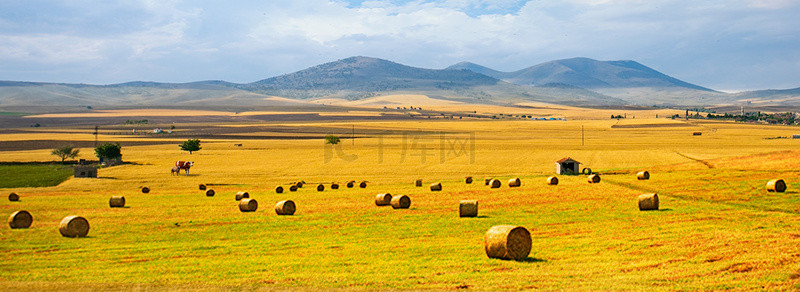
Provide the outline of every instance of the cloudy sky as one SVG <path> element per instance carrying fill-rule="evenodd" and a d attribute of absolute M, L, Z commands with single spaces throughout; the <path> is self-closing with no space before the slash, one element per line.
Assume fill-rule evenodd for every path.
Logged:
<path fill-rule="evenodd" d="M 210 80 L 250 82 L 353 56 L 371 56 L 422 68 L 443 68 L 461 61 L 470 61 L 502 71 L 513 71 L 555 59 L 586 57 L 602 60 L 631 59 L 688 82 L 721 90 L 734 90 L 800 87 L 800 0 L 738 0 L 716 1 L 672 0 L 659 1 L 639 0 L 489 1 L 475 0 L 423 1 L 350 1 L 334 0 L 278 1 L 129 0 L 125 1 L 60 0 L 26 0 L 22 1 L 0 1 L 0 80 L 13 80 L 105 84 L 137 80 L 171 82 Z"/>

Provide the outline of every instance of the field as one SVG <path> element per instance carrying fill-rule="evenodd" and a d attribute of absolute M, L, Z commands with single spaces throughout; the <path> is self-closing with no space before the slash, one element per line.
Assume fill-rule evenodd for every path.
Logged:
<path fill-rule="evenodd" d="M 20 202 L 0 201 L 2 215 L 23 209 L 32 213 L 34 221 L 30 229 L 0 228 L 0 288 L 34 290 L 170 289 L 174 290 L 393 289 L 476 290 L 800 290 L 800 152 L 797 139 L 774 139 L 800 133 L 797 127 L 656 118 L 652 112 L 637 113 L 637 119 L 601 120 L 614 111 L 563 111 L 585 118 L 562 121 L 535 121 L 519 119 L 402 119 L 366 118 L 378 110 L 364 109 L 341 119 L 304 121 L 287 120 L 191 121 L 177 124 L 175 135 L 133 135 L 129 126 L 104 126 L 97 140 L 121 142 L 124 165 L 99 169 L 98 179 L 72 178 L 56 186 L 1 188 L 3 196 L 13 191 L 21 196 Z M 10 147 L 0 149 L 0 162 L 54 162 L 49 148 L 64 142 L 82 147 L 80 158 L 93 159 L 91 126 L 79 124 L 36 128 L 16 128 L 0 131 L 0 139 Z M 483 249 L 484 234 L 492 225 L 522 225 L 531 232 L 533 249 L 528 258 L 521 261 L 489 260 Z M 560 176 L 560 185 L 548 186 L 544 180 L 555 172 L 555 160 L 570 156 L 603 177 L 599 184 L 588 184 L 584 175 Z M 89 219 L 91 229 L 87 238 L 64 238 L 57 231 L 61 218 L 75 214 Z M 401 210 L 374 206 L 375 194 L 387 192 L 411 197 L 411 209 Z M 660 211 L 638 211 L 637 196 L 657 191 L 661 201 Z M 233 195 L 246 190 L 260 205 L 255 213 L 240 212 Z M 458 218 L 459 200 L 479 200 L 479 217 Z M 298 205 L 294 216 L 276 216 L 273 205 L 288 198 Z M 176 145 L 191 136 L 200 136 L 203 149 L 190 155 Z M 168 169 L 178 160 L 195 161 L 189 175 L 171 176 Z M 768 193 L 763 186 L 772 178 L 783 178 L 789 186 L 786 193 Z M 302 180 L 308 184 L 296 192 L 275 194 L 274 187 Z M 367 187 L 330 189 L 330 183 L 351 181 L 367 181 Z M 108 198 L 123 195 L 127 201 L 126 208 L 108 208 Z M 502 188 L 490 189 L 482 183 L 488 176 L 503 180 Z M 339 145 L 325 145 L 322 138 L 329 133 L 343 137 Z M 506 182 L 515 176 L 523 180 L 520 188 L 509 188 Z M 197 188 L 204 183 L 217 192 L 210 198 Z M 635 172 L 649 170 L 651 180 L 636 180 Z M 430 192 L 428 184 L 441 181 L 442 192 Z M 473 176 L 476 182 L 466 185 L 463 177 Z M 423 179 L 424 187 L 414 187 L 414 179 Z M 314 190 L 317 183 L 326 184 L 323 192 Z M 153 190 L 146 195 L 139 191 L 144 185 Z"/>

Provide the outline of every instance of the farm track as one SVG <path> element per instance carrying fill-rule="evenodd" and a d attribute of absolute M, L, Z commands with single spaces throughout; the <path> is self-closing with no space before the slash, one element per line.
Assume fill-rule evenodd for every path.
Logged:
<path fill-rule="evenodd" d="M 704 160 L 691 157 L 681 153 L 677 151 L 674 151 L 674 153 L 678 154 L 678 155 L 683 157 L 700 163 L 704 165 L 710 169 L 714 169 L 715 167 L 715 166 L 708 162 Z"/>

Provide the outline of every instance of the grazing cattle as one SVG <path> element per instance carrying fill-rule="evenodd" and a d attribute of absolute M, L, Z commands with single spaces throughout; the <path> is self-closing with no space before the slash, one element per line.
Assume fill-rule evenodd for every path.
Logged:
<path fill-rule="evenodd" d="M 185 171 L 185 172 L 188 176 L 189 170 L 193 165 L 193 162 L 191 161 L 177 161 L 176 163 L 176 167 Z"/>
<path fill-rule="evenodd" d="M 179 175 L 180 169 L 180 168 L 176 166 L 171 168 L 171 175 Z"/>

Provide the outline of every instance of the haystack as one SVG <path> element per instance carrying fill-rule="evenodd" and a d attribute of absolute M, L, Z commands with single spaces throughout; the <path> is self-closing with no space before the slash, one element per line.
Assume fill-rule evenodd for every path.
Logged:
<path fill-rule="evenodd" d="M 275 207 L 275 210 L 278 215 L 292 215 L 296 212 L 296 207 L 294 202 L 290 200 L 285 200 L 277 203 Z"/>
<path fill-rule="evenodd" d="M 386 206 L 391 204 L 392 199 L 392 195 L 389 193 L 383 193 L 377 195 L 375 200 L 375 204 L 378 206 Z"/>
<path fill-rule="evenodd" d="M 462 200 L 461 202 L 460 200 L 459 211 L 459 216 L 462 217 L 476 217 L 478 214 L 478 201 L 476 200 Z"/>
<path fill-rule="evenodd" d="M 423 180 L 421 179 L 416 179 L 415 182 L 415 186 L 418 187 L 422 187 L 423 185 Z"/>
<path fill-rule="evenodd" d="M 486 186 L 490 185 L 490 182 L 494 179 L 492 178 L 486 178 L 484 179 L 485 181 L 485 185 L 488 185 Z"/>
<path fill-rule="evenodd" d="M 19 197 L 16 193 L 12 192 L 13 193 L 10 193 L 8 197 L 9 201 L 10 201 L 14 202 L 19 201 Z"/>
<path fill-rule="evenodd" d="M 501 181 L 497 179 L 492 179 L 489 183 L 490 188 L 500 188 L 501 186 Z"/>
<path fill-rule="evenodd" d="M 393 209 L 407 209 L 410 207 L 411 201 L 409 197 L 405 195 L 401 195 L 399 196 L 395 196 L 391 198 L 391 205 Z"/>
<path fill-rule="evenodd" d="M 559 181 L 557 177 L 553 176 L 551 176 L 547 178 L 547 184 L 550 185 L 558 185 Z"/>
<path fill-rule="evenodd" d="M 142 187 L 141 190 L 142 193 L 146 193 L 145 194 L 150 192 L 150 191 L 149 187 Z"/>
<path fill-rule="evenodd" d="M 520 187 L 521 185 L 521 180 L 518 178 L 513 178 L 508 181 L 508 186 L 511 187 Z"/>
<path fill-rule="evenodd" d="M 316 190 L 320 192 L 324 191 L 325 188 L 323 184 L 318 184 L 316 188 Z"/>
<path fill-rule="evenodd" d="M 241 212 L 253 212 L 257 210 L 258 204 L 256 200 L 255 199 L 247 198 L 243 198 L 239 203 L 239 208 Z"/>
<path fill-rule="evenodd" d="M 532 243 L 531 236 L 528 230 L 524 227 L 511 225 L 497 225 L 490 228 L 485 235 L 485 252 L 489 258 L 494 258 L 510 260 L 523 260 L 530 254 Z"/>
<path fill-rule="evenodd" d="M 235 196 L 235 200 L 238 201 L 243 200 L 241 199 L 249 198 L 249 193 L 247 192 L 237 192 L 237 194 Z"/>
<path fill-rule="evenodd" d="M 25 228 L 29 228 L 32 223 L 33 218 L 29 212 L 24 210 L 13 212 L 8 219 L 8 223 L 11 229 L 16 229 Z"/>
<path fill-rule="evenodd" d="M 649 180 L 650 176 L 650 175 L 648 171 L 642 171 L 637 173 L 637 179 L 640 180 Z"/>
<path fill-rule="evenodd" d="M 124 196 L 112 196 L 109 201 L 109 206 L 113 208 L 119 208 L 124 207 L 126 202 Z"/>
<path fill-rule="evenodd" d="M 361 183 L 360 181 L 359 187 L 361 188 L 365 188 L 367 187 L 367 183 L 366 181 L 362 181 Z"/>
<path fill-rule="evenodd" d="M 442 186 L 440 182 L 435 183 L 430 185 L 430 190 L 433 191 L 440 191 L 442 190 Z"/>
<path fill-rule="evenodd" d="M 282 193 L 284 192 L 284 188 L 281 186 L 276 186 L 275 188 L 275 192 L 278 193 Z"/>
<path fill-rule="evenodd" d="M 295 186 L 297 186 L 297 188 L 302 188 L 304 184 L 304 182 L 300 181 L 301 182 L 297 182 L 296 181 Z"/>
<path fill-rule="evenodd" d="M 332 183 L 331 185 L 331 189 L 339 189 L 339 184 L 337 183 Z"/>
<path fill-rule="evenodd" d="M 474 183 L 473 182 L 473 177 L 471 176 L 467 176 L 465 179 L 465 183 L 468 184 Z"/>
<path fill-rule="evenodd" d="M 787 187 L 786 186 L 785 182 L 781 179 L 774 179 L 767 182 L 766 187 L 768 191 L 769 192 L 785 192 Z"/>
<path fill-rule="evenodd" d="M 597 174 L 593 174 L 588 176 L 588 182 L 591 183 L 599 183 L 601 180 L 600 176 Z"/>
<path fill-rule="evenodd" d="M 206 185 L 203 184 L 199 184 L 199 190 L 206 190 L 207 186 L 206 188 Z"/>
<path fill-rule="evenodd" d="M 59 228 L 60 233 L 65 237 L 84 237 L 88 234 L 90 226 L 88 222 L 85 218 L 78 216 L 73 215 L 65 217 L 60 223 Z"/>
<path fill-rule="evenodd" d="M 213 197 L 215 195 L 215 191 L 212 189 L 210 189 L 206 191 L 206 196 L 211 197 Z"/>
<path fill-rule="evenodd" d="M 658 210 L 659 208 L 659 199 L 657 194 L 655 193 L 649 193 L 647 194 L 643 194 L 638 197 L 638 204 L 640 211 L 654 210 Z"/>
<path fill-rule="evenodd" d="M 298 191 L 296 190 L 298 189 L 296 185 L 292 185 L 289 187 L 289 191 L 292 192 Z"/>
<path fill-rule="evenodd" d="M 353 188 L 355 184 L 355 181 L 348 181 L 346 184 L 347 188 Z"/>

